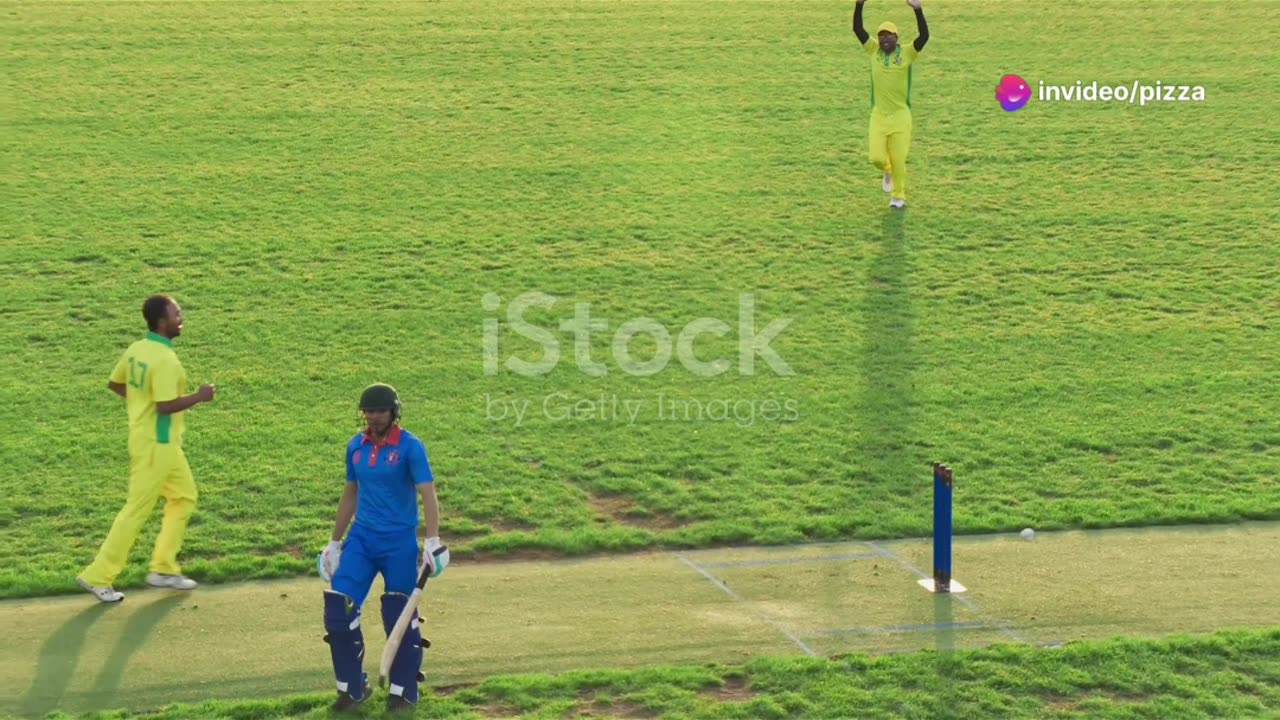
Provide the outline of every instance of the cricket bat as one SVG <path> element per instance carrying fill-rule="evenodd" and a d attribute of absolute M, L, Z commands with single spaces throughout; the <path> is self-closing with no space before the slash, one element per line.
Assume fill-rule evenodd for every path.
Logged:
<path fill-rule="evenodd" d="M 431 564 L 424 560 L 419 570 L 415 587 L 389 635 L 379 664 L 379 686 L 385 688 L 390 669 L 405 633 L 419 604 L 420 597 L 432 571 Z"/>

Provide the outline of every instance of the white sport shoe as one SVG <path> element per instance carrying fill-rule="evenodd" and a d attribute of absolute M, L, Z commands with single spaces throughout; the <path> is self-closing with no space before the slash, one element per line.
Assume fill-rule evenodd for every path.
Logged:
<path fill-rule="evenodd" d="M 883 177 L 882 184 L 883 191 L 887 193 L 891 192 L 893 188 L 893 182 L 892 175 L 886 172 Z"/>
<path fill-rule="evenodd" d="M 905 201 L 897 198 L 892 198 L 890 204 L 890 208 L 901 209 L 905 207 Z"/>
<path fill-rule="evenodd" d="M 168 588 L 180 590 L 190 590 L 195 589 L 199 584 L 195 581 L 181 575 L 162 574 L 153 572 L 146 577 L 146 582 L 153 587 Z"/>
<path fill-rule="evenodd" d="M 110 587 L 98 587 L 91 585 L 80 577 L 76 577 L 76 582 L 80 587 L 94 595 L 100 601 L 104 603 L 112 603 L 121 602 L 124 598 L 124 594 L 117 591 Z"/>

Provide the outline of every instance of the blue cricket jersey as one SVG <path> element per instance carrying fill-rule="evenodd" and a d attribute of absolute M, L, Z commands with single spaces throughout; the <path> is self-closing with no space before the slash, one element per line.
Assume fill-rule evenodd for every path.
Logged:
<path fill-rule="evenodd" d="M 367 432 L 358 434 L 351 439 L 347 447 L 346 458 L 347 482 L 358 482 L 358 496 L 355 524 L 371 531 L 380 532 L 417 528 L 419 520 L 417 486 L 433 481 L 425 446 L 416 436 L 396 425 L 391 429 L 382 443 L 376 444 Z"/>

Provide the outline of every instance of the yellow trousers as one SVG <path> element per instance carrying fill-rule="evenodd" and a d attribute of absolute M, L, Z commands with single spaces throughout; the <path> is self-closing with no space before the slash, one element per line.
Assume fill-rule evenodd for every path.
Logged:
<path fill-rule="evenodd" d="M 163 519 L 151 562 L 151 571 L 164 574 L 180 574 L 177 558 L 189 519 L 194 509 L 197 498 L 195 483 L 183 451 L 177 444 L 151 444 L 142 448 L 130 448 L 130 474 L 128 495 L 93 563 L 80 574 L 88 584 L 100 587 L 110 586 L 125 566 L 129 552 L 159 498 L 163 496 L 166 500 Z"/>
<path fill-rule="evenodd" d="M 869 160 L 876 168 L 892 176 L 893 184 L 892 197 L 906 201 L 907 176 L 906 168 L 912 133 L 912 118 L 909 111 L 901 111 L 891 114 L 885 114 L 874 110 L 871 114 L 869 133 Z"/>

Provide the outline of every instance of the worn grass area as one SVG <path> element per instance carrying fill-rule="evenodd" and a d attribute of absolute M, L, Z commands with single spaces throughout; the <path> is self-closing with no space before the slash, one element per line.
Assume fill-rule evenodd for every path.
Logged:
<path fill-rule="evenodd" d="M 536 548 L 559 552 L 927 534 L 928 462 L 941 458 L 956 467 L 958 532 L 1279 517 L 1280 373 L 1277 191 L 1268 169 L 1280 165 L 1267 67 L 1275 66 L 1280 7 L 1268 2 L 1161 3 L 1155 23 L 1150 6 L 1107 2 L 937 3 L 928 6 L 933 39 L 915 70 L 911 209 L 893 219 L 865 156 L 867 79 L 848 28 L 850 3 L 327 3 L 200 2 L 10 3 L 4 18 L 4 218 L 0 312 L 4 477 L 0 479 L 0 597 L 67 591 L 103 537 L 125 492 L 124 411 L 103 385 L 118 352 L 140 333 L 139 301 L 155 290 L 176 293 L 190 321 L 178 348 L 193 381 L 219 384 L 218 402 L 191 412 L 187 451 L 203 494 L 183 552 L 189 574 L 211 581 L 305 573 L 329 530 L 360 387 L 384 379 L 403 391 L 407 425 L 428 440 L 447 513 L 445 534 L 460 554 Z M 534 289 L 561 299 L 527 319 L 553 331 L 582 302 L 610 326 L 589 344 L 604 377 L 576 369 L 571 335 L 560 332 L 561 363 L 545 377 L 484 373 L 484 320 L 502 317 L 500 353 L 535 361 L 541 351 L 504 321 L 512 299 Z M 1005 115 L 992 97 L 1004 72 L 1057 83 L 1158 81 L 1206 86 L 1206 103 L 1037 105 Z M 729 332 L 697 340 L 698 356 L 730 360 L 729 372 L 704 378 L 673 361 L 651 377 L 627 374 L 609 350 L 614 329 L 638 315 L 657 319 L 673 336 L 698 317 L 723 319 Z M 739 374 L 739 294 L 754 293 L 756 327 L 790 319 L 771 346 L 796 374 L 781 377 L 758 356 L 754 375 Z M 1230 63 L 1204 48 L 1205 27 L 1250 28 Z M 911 27 L 904 3 L 873 3 L 867 13 Z M 153 525 L 119 585 L 140 582 Z M 613 400 L 639 403 L 635 421 L 613 415 Z M 523 420 L 496 419 L 511 402 L 530 403 Z M 1115 44 L 1117 27 L 1154 35 Z M 641 337 L 631 349 L 646 360 L 657 345 Z"/>
<path fill-rule="evenodd" d="M 858 717 L 873 718 L 1252 718 L 1273 717 L 1280 708 L 1280 629 L 1249 632 L 1225 632 L 1203 637 L 1181 636 L 1158 641 L 1119 640 L 1073 644 L 1057 650 L 1012 645 L 951 653 L 926 652 L 876 658 L 857 655 L 834 659 L 764 658 L 737 667 L 714 664 L 629 671 L 570 672 L 555 676 L 535 675 L 494 677 L 480 684 L 439 693 L 420 704 L 416 717 L 451 718 L 677 717 L 710 718 Z M 194 718 L 327 717 L 328 695 L 311 695 L 264 702 L 216 702 L 171 707 L 148 714 L 98 713 L 83 718 Z M 378 695 L 363 716 L 381 716 Z"/>

